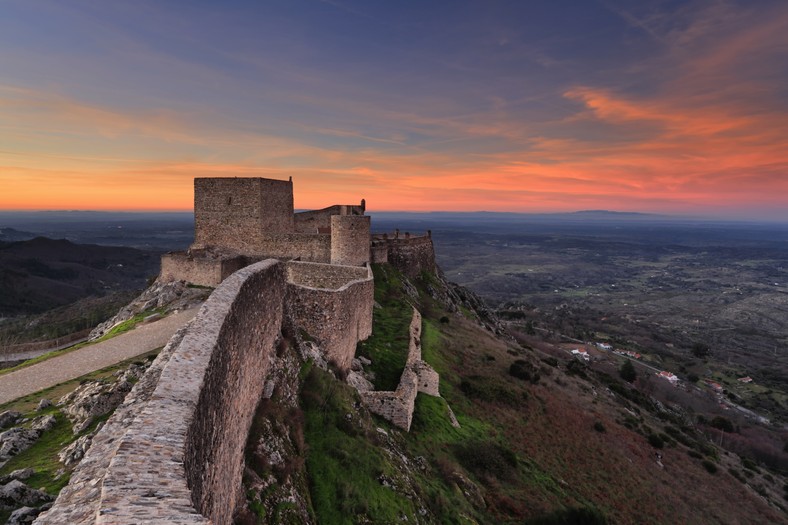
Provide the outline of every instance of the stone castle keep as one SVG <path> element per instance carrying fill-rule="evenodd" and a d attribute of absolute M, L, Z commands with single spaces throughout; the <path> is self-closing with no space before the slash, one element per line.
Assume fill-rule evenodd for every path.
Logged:
<path fill-rule="evenodd" d="M 148 371 L 100 431 L 50 511 L 37 518 L 39 524 L 231 523 L 236 506 L 243 498 L 241 481 L 244 464 L 244 446 L 258 401 L 274 387 L 279 353 L 289 337 L 301 348 L 311 347 L 340 370 L 349 371 L 358 342 L 372 335 L 374 284 L 370 263 L 387 262 L 410 277 L 436 269 L 431 236 L 371 235 L 364 205 L 335 205 L 319 210 L 293 213 L 293 182 L 253 178 L 195 178 L 195 239 L 188 251 L 163 255 L 159 281 L 180 280 L 216 288 L 191 323 L 176 333 Z M 409 429 L 417 391 L 438 396 L 438 374 L 421 360 L 421 315 L 414 309 L 407 363 L 398 388 L 388 393 L 356 387 L 371 411 L 380 414 L 405 430 Z"/>

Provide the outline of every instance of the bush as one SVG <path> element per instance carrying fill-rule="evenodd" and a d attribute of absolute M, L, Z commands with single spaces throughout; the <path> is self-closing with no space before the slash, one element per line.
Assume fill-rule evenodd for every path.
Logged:
<path fill-rule="evenodd" d="M 593 426 L 594 430 L 601 433 L 605 433 L 607 431 L 602 423 L 597 421 L 598 422 L 595 422 Z"/>
<path fill-rule="evenodd" d="M 529 362 L 521 359 L 518 359 L 511 364 L 509 368 L 509 374 L 514 377 L 527 381 L 530 381 L 532 377 L 533 367 Z"/>
<path fill-rule="evenodd" d="M 716 473 L 718 469 L 716 464 L 709 460 L 704 460 L 701 462 L 703 466 L 708 472 L 712 474 Z"/>
<path fill-rule="evenodd" d="M 453 447 L 454 455 L 463 467 L 480 478 L 492 476 L 500 480 L 511 480 L 515 476 L 518 463 L 516 455 L 510 450 L 497 443 L 490 441 L 473 441 L 466 444 L 458 444 Z"/>
<path fill-rule="evenodd" d="M 655 434 L 651 433 L 653 434 L 649 434 L 648 439 L 649 444 L 655 448 L 662 449 L 664 446 L 664 441 L 659 435 Z"/>
<path fill-rule="evenodd" d="M 604 515 L 598 509 L 591 507 L 580 507 L 559 510 L 524 522 L 527 525 L 607 525 L 608 521 Z"/>

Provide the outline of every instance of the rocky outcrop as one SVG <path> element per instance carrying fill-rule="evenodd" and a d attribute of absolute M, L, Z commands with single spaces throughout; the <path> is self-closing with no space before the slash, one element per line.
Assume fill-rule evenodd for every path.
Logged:
<path fill-rule="evenodd" d="M 51 429 L 56 423 L 55 417 L 51 415 L 35 418 L 29 428 L 21 427 L 14 427 L 0 433 L 0 466 L 4 465 L 9 459 L 17 455 L 34 444 L 45 431 Z"/>
<path fill-rule="evenodd" d="M 156 281 L 139 296 L 126 306 L 120 309 L 116 315 L 99 325 L 90 332 L 88 339 L 92 341 L 102 337 L 117 325 L 134 317 L 139 314 L 159 309 L 163 309 L 165 313 L 188 309 L 196 306 L 203 302 L 210 293 L 209 289 L 189 287 L 185 281 L 176 281 L 162 282 Z"/>
<path fill-rule="evenodd" d="M 83 383 L 73 391 L 61 398 L 58 403 L 63 413 L 68 417 L 72 424 L 74 434 L 79 434 L 88 428 L 96 418 L 111 412 L 120 404 L 131 389 L 133 385 L 142 375 L 145 371 L 145 366 L 135 364 L 123 371 L 116 373 L 116 380 L 112 382 L 94 380 Z"/>

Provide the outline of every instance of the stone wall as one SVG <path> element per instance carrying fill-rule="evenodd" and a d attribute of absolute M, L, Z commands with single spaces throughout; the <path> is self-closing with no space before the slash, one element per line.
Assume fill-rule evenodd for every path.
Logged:
<path fill-rule="evenodd" d="M 166 365 L 151 368 L 160 375 L 157 383 L 147 375 L 94 439 L 94 443 L 72 476 L 72 481 L 61 493 L 52 510 L 36 521 L 41 524 L 209 523 L 229 524 L 240 495 L 244 447 L 250 424 L 280 335 L 286 292 L 284 264 L 269 260 L 242 269 L 223 282 L 205 303 L 187 330 L 174 338 L 182 337 L 175 348 L 170 343 L 157 362 L 169 353 Z M 134 394 L 141 386 L 148 385 L 147 395 Z"/>
<path fill-rule="evenodd" d="M 161 270 L 158 279 L 163 282 L 181 280 L 197 285 L 215 287 L 233 273 L 251 262 L 247 257 L 241 256 L 224 257 L 216 256 L 210 256 L 197 252 L 172 252 L 161 256 Z"/>
<path fill-rule="evenodd" d="M 263 234 L 280 233 L 290 233 L 294 231 L 292 182 L 258 178 L 195 178 L 194 184 L 195 236 L 194 248 L 217 246 L 233 250 L 246 254 L 255 254 L 254 246 L 258 244 Z"/>
<path fill-rule="evenodd" d="M 259 257 L 272 257 L 284 259 L 298 259 L 310 262 L 329 263 L 331 256 L 331 234 L 303 234 L 293 233 L 291 234 L 275 234 L 262 236 L 254 248 L 253 254 Z"/>
<path fill-rule="evenodd" d="M 411 426 L 416 396 L 420 392 L 439 398 L 439 374 L 421 359 L 421 332 L 422 318 L 420 313 L 414 308 L 411 323 L 409 327 L 409 349 L 405 367 L 401 376 L 397 389 L 393 391 L 359 391 L 360 396 L 370 411 L 381 416 L 407 431 Z"/>
<path fill-rule="evenodd" d="M 370 262 L 370 216 L 335 215 L 331 217 L 331 255 L 330 259 L 332 264 L 361 266 Z"/>
<path fill-rule="evenodd" d="M 330 231 L 331 225 L 331 217 L 334 215 L 364 215 L 364 207 L 352 205 L 334 205 L 329 207 L 318 210 L 314 210 L 304 211 L 296 213 L 294 218 L 295 224 L 295 231 L 299 233 L 326 233 Z"/>
<path fill-rule="evenodd" d="M 349 369 L 358 342 L 370 336 L 372 332 L 372 313 L 374 302 L 374 284 L 371 268 L 358 268 L 367 274 L 361 279 L 356 268 L 294 262 L 289 262 L 288 273 L 297 281 L 288 283 L 288 314 L 295 325 L 318 343 L 326 355 L 327 360 L 333 360 L 337 366 L 345 370 Z M 327 284 L 338 285 L 342 280 L 338 272 L 345 272 L 346 277 L 351 279 L 335 289 L 307 286 L 301 283 Z"/>
<path fill-rule="evenodd" d="M 355 281 L 366 280 L 370 277 L 369 268 L 354 266 L 343 266 L 304 262 L 293 261 L 286 263 L 287 278 L 288 282 L 304 287 L 336 290 Z"/>
<path fill-rule="evenodd" d="M 402 234 L 398 232 L 393 235 L 376 235 L 372 241 L 372 251 L 375 255 L 374 262 L 387 262 L 410 278 L 417 277 L 421 272 L 436 273 L 435 255 L 431 235 L 419 236 L 412 236 L 408 233 Z M 386 251 L 385 260 L 383 254 L 384 246 Z"/>

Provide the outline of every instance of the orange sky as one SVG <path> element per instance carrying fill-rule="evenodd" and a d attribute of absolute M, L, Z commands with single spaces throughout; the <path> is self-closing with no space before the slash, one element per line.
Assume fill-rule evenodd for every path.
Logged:
<path fill-rule="evenodd" d="M 660 2 L 638 12 L 609 7 L 578 7 L 578 14 L 606 29 L 606 36 L 563 21 L 544 35 L 518 28 L 508 18 L 550 16 L 549 8 L 518 8 L 516 13 L 487 13 L 487 17 L 457 14 L 450 30 L 425 11 L 423 28 L 406 24 L 411 13 L 368 12 L 366 21 L 353 11 L 322 6 L 326 11 L 306 15 L 280 6 L 283 29 L 259 36 L 251 25 L 230 36 L 215 25 L 232 22 L 212 13 L 178 26 L 176 13 L 150 3 L 138 16 L 155 11 L 159 25 L 145 30 L 126 12 L 109 6 L 94 13 L 54 3 L 32 8 L 22 1 L 9 3 L 16 23 L 0 22 L 0 136 L 0 209 L 189 210 L 194 176 L 257 176 L 295 180 L 296 208 L 313 208 L 365 198 L 371 210 L 478 210 L 534 212 L 598 209 L 756 218 L 788 219 L 788 72 L 777 65 L 788 63 L 788 3 L 677 2 L 668 10 Z M 198 40 L 206 27 L 216 31 L 216 40 Z M 369 29 L 369 19 L 401 20 Z M 423 38 L 422 47 L 415 49 L 405 38 Z M 38 21 L 48 15 L 56 32 Z"/>

